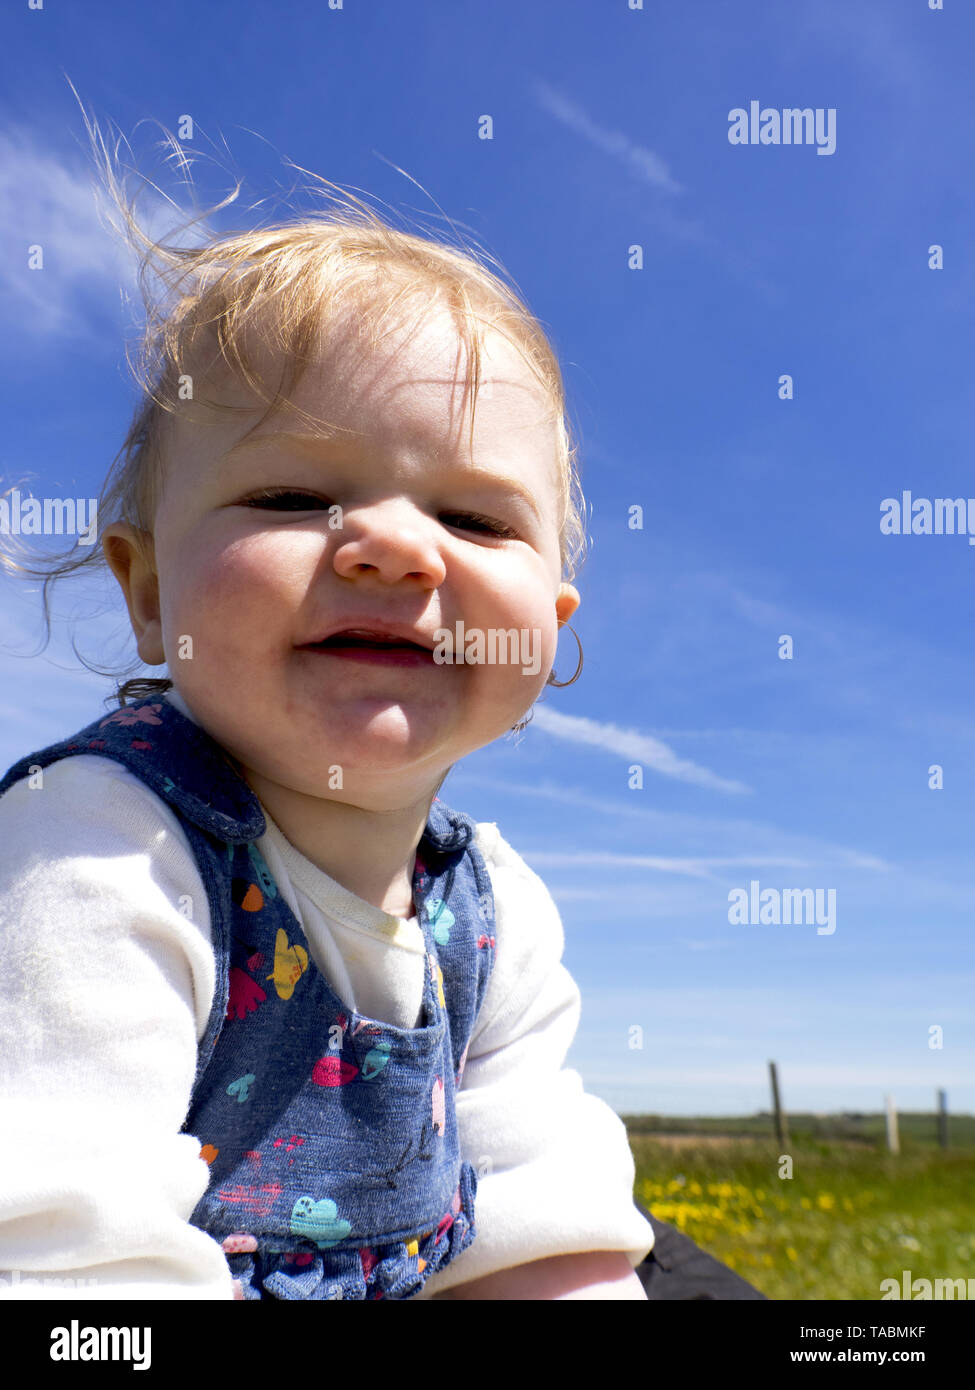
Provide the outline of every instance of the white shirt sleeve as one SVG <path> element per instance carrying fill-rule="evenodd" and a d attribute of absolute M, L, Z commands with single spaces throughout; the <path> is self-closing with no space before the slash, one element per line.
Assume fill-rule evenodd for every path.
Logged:
<path fill-rule="evenodd" d="M 475 1207 L 476 1239 L 469 1248 L 428 1281 L 419 1297 L 426 1297 L 505 1268 L 553 1256 L 591 1251 L 624 1251 L 635 1268 L 653 1247 L 653 1229 L 633 1202 L 634 1164 L 624 1124 L 607 1103 L 585 1092 L 578 1072 L 562 1068 L 580 1017 L 580 991 L 562 962 L 564 935 L 558 910 L 543 881 L 501 837 L 495 824 L 478 824 L 477 832 L 495 892 L 496 959 L 469 1049 L 456 1106 L 462 1155 L 479 1173 Z"/>
<path fill-rule="evenodd" d="M 179 1132 L 189 1106 L 199 1038 L 205 1029 L 216 982 L 206 895 L 185 901 L 200 880 L 188 842 L 175 815 L 128 770 L 107 759 L 82 754 L 44 769 L 42 789 L 23 779 L 0 797 L 0 1036 L 0 1298 L 232 1299 L 232 1279 L 220 1245 L 188 1221 L 209 1180 L 197 1140 Z"/>

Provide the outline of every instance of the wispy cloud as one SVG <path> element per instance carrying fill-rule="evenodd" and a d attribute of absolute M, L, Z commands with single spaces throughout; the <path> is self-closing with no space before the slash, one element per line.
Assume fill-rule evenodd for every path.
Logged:
<path fill-rule="evenodd" d="M 561 94 L 544 81 L 537 78 L 534 84 L 536 98 L 541 106 L 570 129 L 580 134 L 593 145 L 621 161 L 638 177 L 671 194 L 679 194 L 685 190 L 676 182 L 664 160 L 652 151 L 634 141 L 621 131 L 608 129 L 597 124 L 580 105 Z"/>
<path fill-rule="evenodd" d="M 619 868 L 623 867 L 646 869 L 698 878 L 707 877 L 707 871 L 694 861 L 652 856 L 591 852 L 577 854 L 524 849 L 523 856 L 536 868 L 552 868 L 598 866 Z"/>
<path fill-rule="evenodd" d="M 589 143 L 621 163 L 636 179 L 671 197 L 685 193 L 685 188 L 673 176 L 667 163 L 658 154 L 633 140 L 624 132 L 604 127 L 596 122 L 583 107 L 537 77 L 531 85 L 538 105 L 569 129 L 580 135 Z M 698 248 L 704 254 L 722 264 L 770 304 L 777 306 L 783 302 L 783 292 L 767 279 L 762 268 L 753 257 L 743 254 L 732 244 L 725 244 L 710 232 L 702 219 L 679 216 L 670 201 L 656 200 L 658 206 L 641 208 L 641 216 L 659 231 L 680 244 Z"/>
<path fill-rule="evenodd" d="M 710 877 L 713 869 L 746 867 L 751 868 L 797 868 L 810 869 L 818 866 L 813 862 L 805 859 L 764 855 L 724 857 L 681 858 L 634 855 L 611 852 L 589 852 L 569 853 L 542 851 L 535 852 L 525 849 L 523 854 L 536 867 L 554 868 L 592 866 L 619 868 L 641 868 L 698 878 Z M 873 861 L 870 867 L 881 867 L 878 861 Z"/>
<path fill-rule="evenodd" d="M 53 338 L 86 338 L 97 331 L 95 322 L 114 301 L 140 305 L 136 257 L 117 227 L 118 215 L 100 185 L 93 161 L 46 146 L 34 131 L 14 126 L 0 133 L 0 301 L 5 301 L 4 315 L 18 326 L 17 345 L 20 352 L 25 343 L 43 347 Z M 145 233 L 159 240 L 190 215 L 152 189 L 142 189 L 136 214 Z M 189 244 L 199 244 L 209 234 L 204 220 L 184 235 Z M 30 247 L 43 249 L 43 269 L 29 268 Z"/>
<path fill-rule="evenodd" d="M 762 628 L 785 621 L 787 616 L 781 606 L 750 595 L 735 586 L 727 584 L 725 579 L 724 584 L 729 600 L 737 612 L 751 623 Z"/>
<path fill-rule="evenodd" d="M 536 706 L 531 727 L 573 743 L 593 746 L 648 767 L 662 776 L 728 793 L 748 793 L 751 789 L 741 782 L 723 778 L 703 767 L 679 757 L 666 744 L 637 730 L 623 728 L 611 723 L 603 723 L 584 717 L 565 715 L 541 706 Z"/>
<path fill-rule="evenodd" d="M 703 845 L 705 853 L 656 856 L 662 863 L 698 865 L 703 869 L 746 866 L 763 867 L 801 866 L 808 868 L 834 867 L 888 873 L 893 865 L 880 857 L 758 820 L 709 816 L 647 806 L 634 796 L 616 800 L 545 779 L 529 784 L 507 778 L 501 780 L 470 773 L 454 773 L 455 784 L 485 787 L 514 796 L 545 799 L 566 807 L 581 808 L 608 824 L 635 820 L 645 826 L 656 841 L 675 841 L 683 846 Z M 580 862 L 580 855 L 568 854 L 565 860 L 567 867 Z M 541 853 L 532 856 L 533 863 L 542 863 Z M 724 851 L 718 858 L 714 851 Z"/>
<path fill-rule="evenodd" d="M 78 300 L 97 294 L 115 293 L 126 284 L 134 288 L 133 269 L 121 246 L 100 221 L 92 170 L 71 162 L 43 146 L 35 134 L 20 127 L 0 133 L 0 293 L 8 301 L 10 320 L 18 322 L 18 338 L 39 339 L 85 335 L 90 331 L 84 317 L 77 314 Z M 39 246 L 43 249 L 43 269 L 28 268 L 28 247 Z"/>

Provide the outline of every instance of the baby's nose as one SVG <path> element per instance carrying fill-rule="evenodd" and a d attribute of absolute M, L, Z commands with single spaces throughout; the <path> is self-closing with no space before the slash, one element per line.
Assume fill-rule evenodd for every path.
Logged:
<path fill-rule="evenodd" d="M 415 579 L 434 587 L 442 583 L 446 572 L 441 546 L 441 529 L 436 521 L 402 499 L 386 499 L 381 503 L 348 509 L 344 512 L 334 559 L 336 572 L 345 578 L 372 572 L 387 583 L 395 583 L 405 578 Z"/>

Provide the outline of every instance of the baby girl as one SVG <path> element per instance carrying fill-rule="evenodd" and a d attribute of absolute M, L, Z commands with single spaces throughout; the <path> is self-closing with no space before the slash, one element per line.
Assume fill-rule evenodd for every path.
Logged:
<path fill-rule="evenodd" d="M 0 980 L 0 1081 L 6 1172 L 0 1195 L 0 1266 L 4 1296 L 180 1299 L 645 1298 L 635 1270 L 653 1244 L 653 1230 L 632 1202 L 633 1166 L 623 1122 L 563 1064 L 579 1020 L 579 990 L 561 962 L 564 932 L 549 891 L 491 823 L 476 823 L 437 796 L 455 763 L 520 725 L 553 676 L 558 633 L 581 601 L 572 580 L 584 528 L 559 366 L 543 332 L 519 297 L 470 253 L 395 228 L 361 206 L 154 254 L 179 293 L 146 323 L 151 379 L 99 508 L 101 553 L 123 592 L 140 660 L 168 675 L 121 685 L 113 712 L 15 764 L 0 784 L 0 906 L 6 967 Z M 444 636 L 461 630 L 477 640 L 444 659 Z M 540 661 L 523 662 L 525 633 Z"/>

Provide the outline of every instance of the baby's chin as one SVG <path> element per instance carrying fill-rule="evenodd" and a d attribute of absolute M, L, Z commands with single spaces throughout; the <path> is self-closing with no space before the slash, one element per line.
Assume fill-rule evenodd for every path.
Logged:
<path fill-rule="evenodd" d="M 440 707 L 390 703 L 359 720 L 347 714 L 329 732 L 329 744 L 341 749 L 345 763 L 363 770 L 394 772 L 411 763 L 452 762 L 492 743 L 519 722 L 530 707 L 520 694 L 518 701 L 479 702 L 475 715 L 450 704 Z"/>
<path fill-rule="evenodd" d="M 421 795 L 425 784 L 435 785 L 448 766 L 466 749 L 458 751 L 454 742 L 445 740 L 442 729 L 418 729 L 388 713 L 381 719 L 372 718 L 367 729 L 343 719 L 319 738 L 313 736 L 271 749 L 267 744 L 253 749 L 251 758 L 243 760 L 258 773 L 303 794 L 340 800 L 349 788 L 381 796 L 384 788 L 390 790 L 396 803 L 403 804 L 403 791 Z"/>
<path fill-rule="evenodd" d="M 445 740 L 442 735 L 419 737 L 415 730 L 391 728 L 388 720 L 383 730 L 324 740 L 315 750 L 314 758 L 297 748 L 269 759 L 267 750 L 259 751 L 253 761 L 243 760 L 248 780 L 260 796 L 262 779 L 296 794 L 379 812 L 399 809 L 436 796 L 447 774 L 458 761 L 506 734 L 520 716 L 515 715 L 502 726 Z"/>
<path fill-rule="evenodd" d="M 483 691 L 473 704 L 458 698 L 456 690 L 448 699 L 367 696 L 309 702 L 303 693 L 282 720 L 280 704 L 265 712 L 256 691 L 247 701 L 218 702 L 187 692 L 184 698 L 206 730 L 241 764 L 247 774 L 300 794 L 381 809 L 409 804 L 436 788 L 449 769 L 460 759 L 498 740 L 525 716 L 525 691 L 520 687 L 514 700 L 512 689 Z"/>

